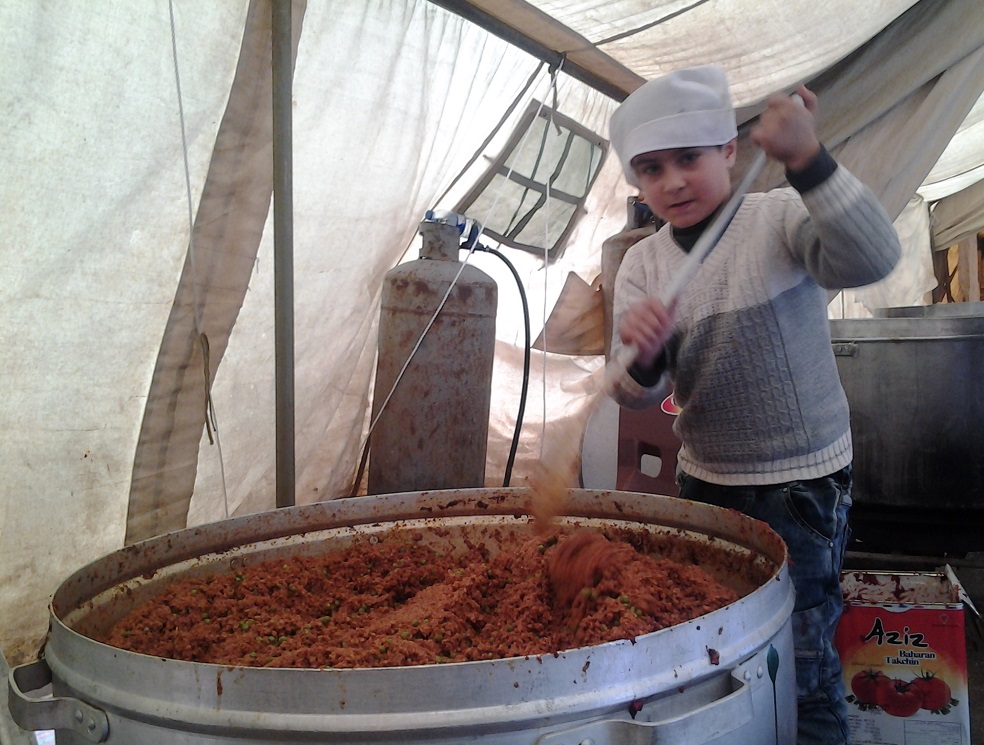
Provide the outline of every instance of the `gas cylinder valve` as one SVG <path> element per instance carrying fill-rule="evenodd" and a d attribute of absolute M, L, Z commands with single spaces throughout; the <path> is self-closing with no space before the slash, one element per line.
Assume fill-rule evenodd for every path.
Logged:
<path fill-rule="evenodd" d="M 470 250 L 475 246 L 483 230 L 482 224 L 466 215 L 445 210 L 427 210 L 423 222 L 450 225 L 456 227 L 462 238 L 461 247 Z"/>

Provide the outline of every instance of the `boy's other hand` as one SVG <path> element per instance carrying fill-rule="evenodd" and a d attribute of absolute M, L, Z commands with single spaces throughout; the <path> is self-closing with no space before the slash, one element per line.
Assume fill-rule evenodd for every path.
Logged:
<path fill-rule="evenodd" d="M 672 308 L 666 308 L 658 298 L 647 298 L 627 309 L 620 323 L 619 332 L 622 343 L 626 345 L 635 345 L 638 351 L 635 363 L 644 368 L 651 367 L 659 356 L 665 344 L 673 334 L 675 325 Z"/>
<path fill-rule="evenodd" d="M 788 170 L 794 173 L 805 169 L 820 152 L 821 146 L 816 131 L 815 115 L 817 108 L 817 96 L 801 84 L 796 91 L 801 100 L 782 93 L 775 93 L 768 98 L 766 110 L 760 115 L 758 123 L 751 130 L 750 137 L 768 156 L 783 163 Z"/>

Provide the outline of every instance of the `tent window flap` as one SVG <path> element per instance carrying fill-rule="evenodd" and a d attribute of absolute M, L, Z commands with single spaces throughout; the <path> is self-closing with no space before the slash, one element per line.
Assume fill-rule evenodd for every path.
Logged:
<path fill-rule="evenodd" d="M 539 254 L 545 252 L 551 261 L 561 255 L 567 238 L 583 211 L 583 204 L 608 152 L 608 142 L 573 120 L 533 100 L 509 141 L 475 186 L 456 207 L 456 211 L 468 214 L 483 223 L 485 234 L 505 245 Z"/>

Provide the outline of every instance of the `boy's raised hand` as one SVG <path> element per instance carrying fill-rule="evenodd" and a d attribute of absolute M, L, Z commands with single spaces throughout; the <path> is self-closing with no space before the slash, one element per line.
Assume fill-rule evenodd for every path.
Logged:
<path fill-rule="evenodd" d="M 789 171 L 796 172 L 804 170 L 820 152 L 821 146 L 816 132 L 815 113 L 817 109 L 817 96 L 801 84 L 796 91 L 800 98 L 782 93 L 771 94 L 767 102 L 767 107 L 750 133 L 751 138 L 769 157 L 782 162 Z"/>

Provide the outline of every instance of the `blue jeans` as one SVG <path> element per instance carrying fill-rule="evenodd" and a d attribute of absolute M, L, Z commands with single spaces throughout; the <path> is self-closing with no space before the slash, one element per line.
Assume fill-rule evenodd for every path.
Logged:
<path fill-rule="evenodd" d="M 792 618 L 798 693 L 798 745 L 845 745 L 848 741 L 848 721 L 841 664 L 832 640 L 843 606 L 840 576 L 849 535 L 848 514 L 851 503 L 852 469 L 848 467 L 823 478 L 763 486 L 718 486 L 681 473 L 678 477 L 681 498 L 735 509 L 769 524 L 786 542 L 790 558 L 790 576 L 797 594 Z"/>

